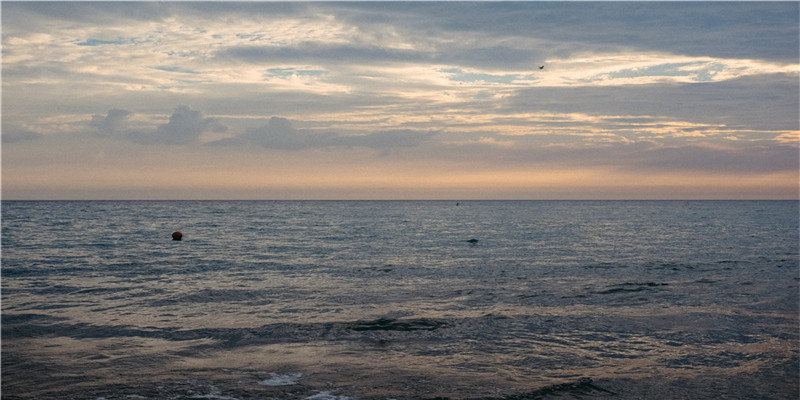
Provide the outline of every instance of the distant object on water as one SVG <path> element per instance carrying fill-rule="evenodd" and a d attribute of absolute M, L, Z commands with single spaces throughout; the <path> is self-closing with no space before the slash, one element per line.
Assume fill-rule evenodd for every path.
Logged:
<path fill-rule="evenodd" d="M 181 232 L 180 231 L 176 231 L 172 233 L 172 239 L 178 241 L 182 240 L 182 236 L 183 236 Z"/>
<path fill-rule="evenodd" d="M 473 238 L 466 241 L 471 244 L 475 244 L 478 243 L 478 239 Z"/>

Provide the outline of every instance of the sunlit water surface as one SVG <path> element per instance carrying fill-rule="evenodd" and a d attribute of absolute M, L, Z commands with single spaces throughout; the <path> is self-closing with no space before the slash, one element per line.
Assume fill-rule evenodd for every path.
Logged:
<path fill-rule="evenodd" d="M 80 399 L 179 398 L 258 399 L 508 398 L 521 395 L 629 398 L 798 398 L 798 202 L 782 201 L 628 201 L 322 202 L 6 202 L 2 202 L 2 398 Z M 183 241 L 170 240 L 175 229 L 184 232 Z"/>

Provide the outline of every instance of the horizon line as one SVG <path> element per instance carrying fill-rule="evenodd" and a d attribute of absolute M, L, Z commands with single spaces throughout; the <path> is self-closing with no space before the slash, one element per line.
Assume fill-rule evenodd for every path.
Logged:
<path fill-rule="evenodd" d="M 90 202 L 164 202 L 168 201 L 175 202 L 222 202 L 226 201 L 237 202 L 359 202 L 467 202 L 484 202 L 495 201 L 500 202 L 523 201 L 585 201 L 589 202 L 606 201 L 657 201 L 661 202 L 668 201 L 788 201 L 800 201 L 800 198 L 789 199 L 773 198 L 775 199 L 765 198 L 741 199 L 733 198 L 653 198 L 647 199 L 625 198 L 594 199 L 590 198 L 580 199 L 559 198 L 553 199 L 499 199 L 495 198 L 461 199 L 456 198 L 448 199 L 416 199 L 412 198 L 402 199 L 315 199 L 311 198 L 303 199 L 280 199 L 276 198 L 252 199 L 166 199 L 146 199 L 141 199 L 0 199 L 3 202 L 46 202 L 50 201 L 73 202 L 85 201 Z"/>

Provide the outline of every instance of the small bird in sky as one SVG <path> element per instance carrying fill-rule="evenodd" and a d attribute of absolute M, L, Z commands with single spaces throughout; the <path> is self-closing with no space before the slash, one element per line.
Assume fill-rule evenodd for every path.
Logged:
<path fill-rule="evenodd" d="M 540 66 L 539 67 L 540 70 L 544 68 L 544 65 L 542 65 Z"/>

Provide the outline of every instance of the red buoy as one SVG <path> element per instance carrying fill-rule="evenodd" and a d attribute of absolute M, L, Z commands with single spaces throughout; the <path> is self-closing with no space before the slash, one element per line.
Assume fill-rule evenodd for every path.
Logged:
<path fill-rule="evenodd" d="M 182 233 L 179 231 L 177 231 L 172 233 L 172 239 L 180 241 L 182 238 Z"/>

